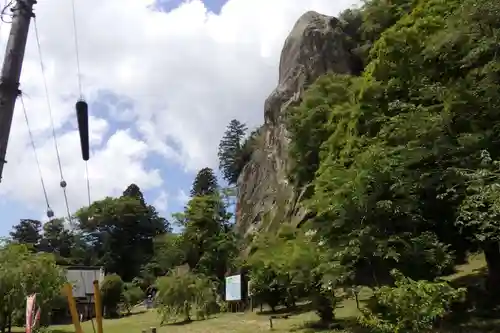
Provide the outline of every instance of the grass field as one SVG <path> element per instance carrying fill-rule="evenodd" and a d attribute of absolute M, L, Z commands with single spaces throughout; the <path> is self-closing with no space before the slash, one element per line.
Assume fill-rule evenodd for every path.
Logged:
<path fill-rule="evenodd" d="M 270 315 L 253 312 L 237 314 L 221 314 L 210 319 L 202 321 L 196 321 L 186 324 L 174 324 L 161 326 L 156 310 L 145 311 L 139 307 L 137 313 L 130 316 L 118 319 L 104 320 L 104 333 L 140 333 L 144 330 L 148 330 L 152 327 L 156 327 L 158 333 L 223 333 L 227 332 L 242 333 L 257 333 L 270 331 L 269 320 Z M 273 332 L 281 332 L 311 333 L 317 331 L 310 327 L 319 319 L 313 312 L 305 312 L 292 315 L 287 319 L 273 319 Z M 451 281 L 458 281 L 464 279 L 473 279 L 484 272 L 485 263 L 483 256 L 472 256 L 467 264 L 458 267 L 457 273 L 445 278 Z M 469 326 L 452 331 L 472 333 L 495 332 L 500 331 L 500 320 L 492 320 L 476 322 L 472 319 Z M 336 317 L 340 319 L 354 319 L 358 314 L 355 300 L 349 299 L 341 303 L 336 310 Z M 51 326 L 52 333 L 71 333 L 75 331 L 71 324 L 67 326 Z M 94 333 L 91 322 L 84 322 L 83 327 L 85 333 Z M 360 299 L 366 298 L 369 293 L 363 291 L 360 295 Z M 23 332 L 23 330 L 14 330 L 14 332 Z M 330 331 L 334 333 L 343 331 Z M 329 332 L 322 330 L 323 333 Z"/>
<path fill-rule="evenodd" d="M 177 324 L 165 325 L 161 327 L 156 311 L 151 310 L 144 313 L 140 313 L 114 320 L 104 320 L 104 333 L 140 333 L 144 330 L 149 330 L 150 327 L 156 327 L 158 333 L 222 333 L 226 332 L 245 333 L 250 333 L 269 332 L 269 315 L 259 315 L 255 313 L 235 314 L 223 314 L 204 321 L 194 321 L 188 324 Z M 294 316 L 287 320 L 283 319 L 273 320 L 273 330 L 276 332 L 307 332 L 307 329 L 303 329 L 305 323 L 318 319 L 313 313 L 305 313 Z M 74 332 L 73 325 L 69 326 L 52 326 L 51 328 L 53 333 L 67 333 Z M 91 322 L 86 322 L 82 324 L 84 333 L 94 333 Z"/>

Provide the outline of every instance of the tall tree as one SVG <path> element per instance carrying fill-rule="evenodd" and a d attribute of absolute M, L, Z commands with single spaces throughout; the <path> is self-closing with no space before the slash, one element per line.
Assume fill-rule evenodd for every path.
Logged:
<path fill-rule="evenodd" d="M 89 207 L 80 210 L 77 214 L 79 221 L 79 226 L 88 236 L 88 242 L 92 243 L 99 258 L 100 263 L 104 265 L 107 271 L 119 274 L 125 281 L 130 281 L 139 274 L 141 266 L 150 259 L 153 254 L 153 238 L 165 232 L 166 223 L 151 206 L 144 206 L 136 196 L 123 196 L 119 198 L 108 198 L 95 202 Z"/>
<path fill-rule="evenodd" d="M 192 197 L 199 196 L 211 195 L 215 194 L 218 189 L 218 184 L 216 176 L 211 168 L 202 168 L 198 173 L 193 181 L 192 188 L 190 193 Z"/>
<path fill-rule="evenodd" d="M 136 198 L 143 206 L 146 206 L 146 202 L 145 201 L 144 196 L 138 185 L 137 185 L 133 183 L 129 185 L 123 193 L 123 196 L 127 196 L 132 198 Z"/>
<path fill-rule="evenodd" d="M 65 228 L 64 221 L 63 219 L 53 219 L 43 225 L 43 236 L 40 242 L 40 250 L 54 253 L 58 256 L 65 258 L 70 258 L 72 254 L 72 250 L 75 248 L 75 244 L 74 235 L 70 231 Z"/>
<path fill-rule="evenodd" d="M 185 259 L 190 268 L 196 272 L 217 278 L 221 282 L 228 268 L 233 264 L 238 252 L 237 237 L 231 229 L 229 223 L 231 215 L 227 213 L 221 196 L 218 193 L 214 195 L 199 197 L 193 197 L 186 206 L 184 213 L 177 215 L 177 219 L 184 228 L 182 235 L 182 242 L 185 254 Z"/>
<path fill-rule="evenodd" d="M 235 184 L 240 173 L 244 166 L 243 159 L 243 142 L 247 129 L 246 125 L 233 118 L 230 122 L 219 145 L 218 158 L 219 156 L 219 167 L 225 180 L 230 184 Z"/>
<path fill-rule="evenodd" d="M 10 233 L 10 235 L 15 242 L 23 244 L 37 245 L 41 238 L 41 232 L 42 224 L 40 221 L 31 219 L 21 219 L 19 224 L 15 225 Z"/>

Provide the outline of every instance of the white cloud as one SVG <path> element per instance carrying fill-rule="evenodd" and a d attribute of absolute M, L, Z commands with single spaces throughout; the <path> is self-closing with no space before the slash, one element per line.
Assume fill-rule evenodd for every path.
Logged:
<path fill-rule="evenodd" d="M 187 204 L 190 199 L 190 197 L 183 189 L 179 190 L 176 197 L 177 201 L 179 204 L 183 205 Z"/>
<path fill-rule="evenodd" d="M 167 211 L 168 207 L 168 201 L 169 197 L 167 192 L 163 191 L 160 192 L 160 193 L 153 203 L 153 204 L 160 212 L 164 212 Z"/>
<path fill-rule="evenodd" d="M 298 17 L 307 10 L 315 10 L 328 14 L 336 14 L 355 0 L 229 0 L 218 16 L 208 11 L 200 0 L 193 0 L 168 13 L 151 10 L 152 0 L 76 0 L 79 45 L 84 93 L 90 103 L 104 92 L 126 97 L 130 105 L 125 106 L 118 101 L 112 102 L 110 114 L 119 119 L 112 120 L 90 108 L 93 152 L 89 165 L 93 199 L 120 192 L 133 181 L 143 189 L 158 187 L 162 182 L 159 171 L 148 169 L 146 159 L 154 151 L 189 171 L 215 165 L 217 144 L 229 120 L 235 117 L 253 126 L 262 122 L 264 100 L 276 84 L 279 54 L 285 37 Z M 72 210 L 86 203 L 85 167 L 81 158 L 74 117 L 74 104 L 78 96 L 77 76 L 71 8 L 71 0 L 46 0 L 35 5 L 54 119 L 59 136 L 58 140 Z M 64 211 L 56 158 L 51 133 L 33 28 L 29 38 L 21 84 L 39 152 L 43 175 L 56 213 Z M 44 207 L 39 180 L 22 113 L 18 104 L 14 121 L 0 193 L 2 200 L 15 199 L 40 210 Z M 129 120 L 131 131 L 113 131 L 117 120 Z M 8 26 L 4 24 L 0 32 L 4 45 L 8 34 Z M 141 137 L 133 136 L 134 130 L 140 133 Z"/>

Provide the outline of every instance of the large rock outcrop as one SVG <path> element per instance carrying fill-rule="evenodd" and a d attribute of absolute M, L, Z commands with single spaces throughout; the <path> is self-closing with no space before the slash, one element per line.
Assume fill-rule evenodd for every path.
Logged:
<path fill-rule="evenodd" d="M 360 67 L 359 59 L 351 53 L 349 40 L 338 19 L 313 12 L 307 12 L 298 20 L 285 42 L 280 60 L 278 85 L 265 102 L 264 110 L 265 116 L 265 123 L 260 129 L 257 137 L 255 150 L 250 161 L 243 170 L 238 181 L 238 207 L 236 228 L 243 235 L 262 230 L 275 230 L 283 223 L 291 223 L 297 225 L 302 221 L 306 213 L 300 206 L 301 189 L 297 189 L 288 180 L 287 171 L 290 165 L 287 134 L 283 119 L 284 111 L 294 104 L 299 103 L 304 90 L 320 76 L 329 72 L 344 74 L 356 74 Z"/>

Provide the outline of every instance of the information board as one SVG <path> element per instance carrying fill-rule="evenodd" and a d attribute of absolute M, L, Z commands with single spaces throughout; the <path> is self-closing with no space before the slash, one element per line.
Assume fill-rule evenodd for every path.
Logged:
<path fill-rule="evenodd" d="M 226 301 L 237 301 L 241 300 L 241 292 L 242 288 L 241 283 L 241 275 L 232 275 L 234 276 L 229 276 L 225 278 L 225 295 Z"/>

